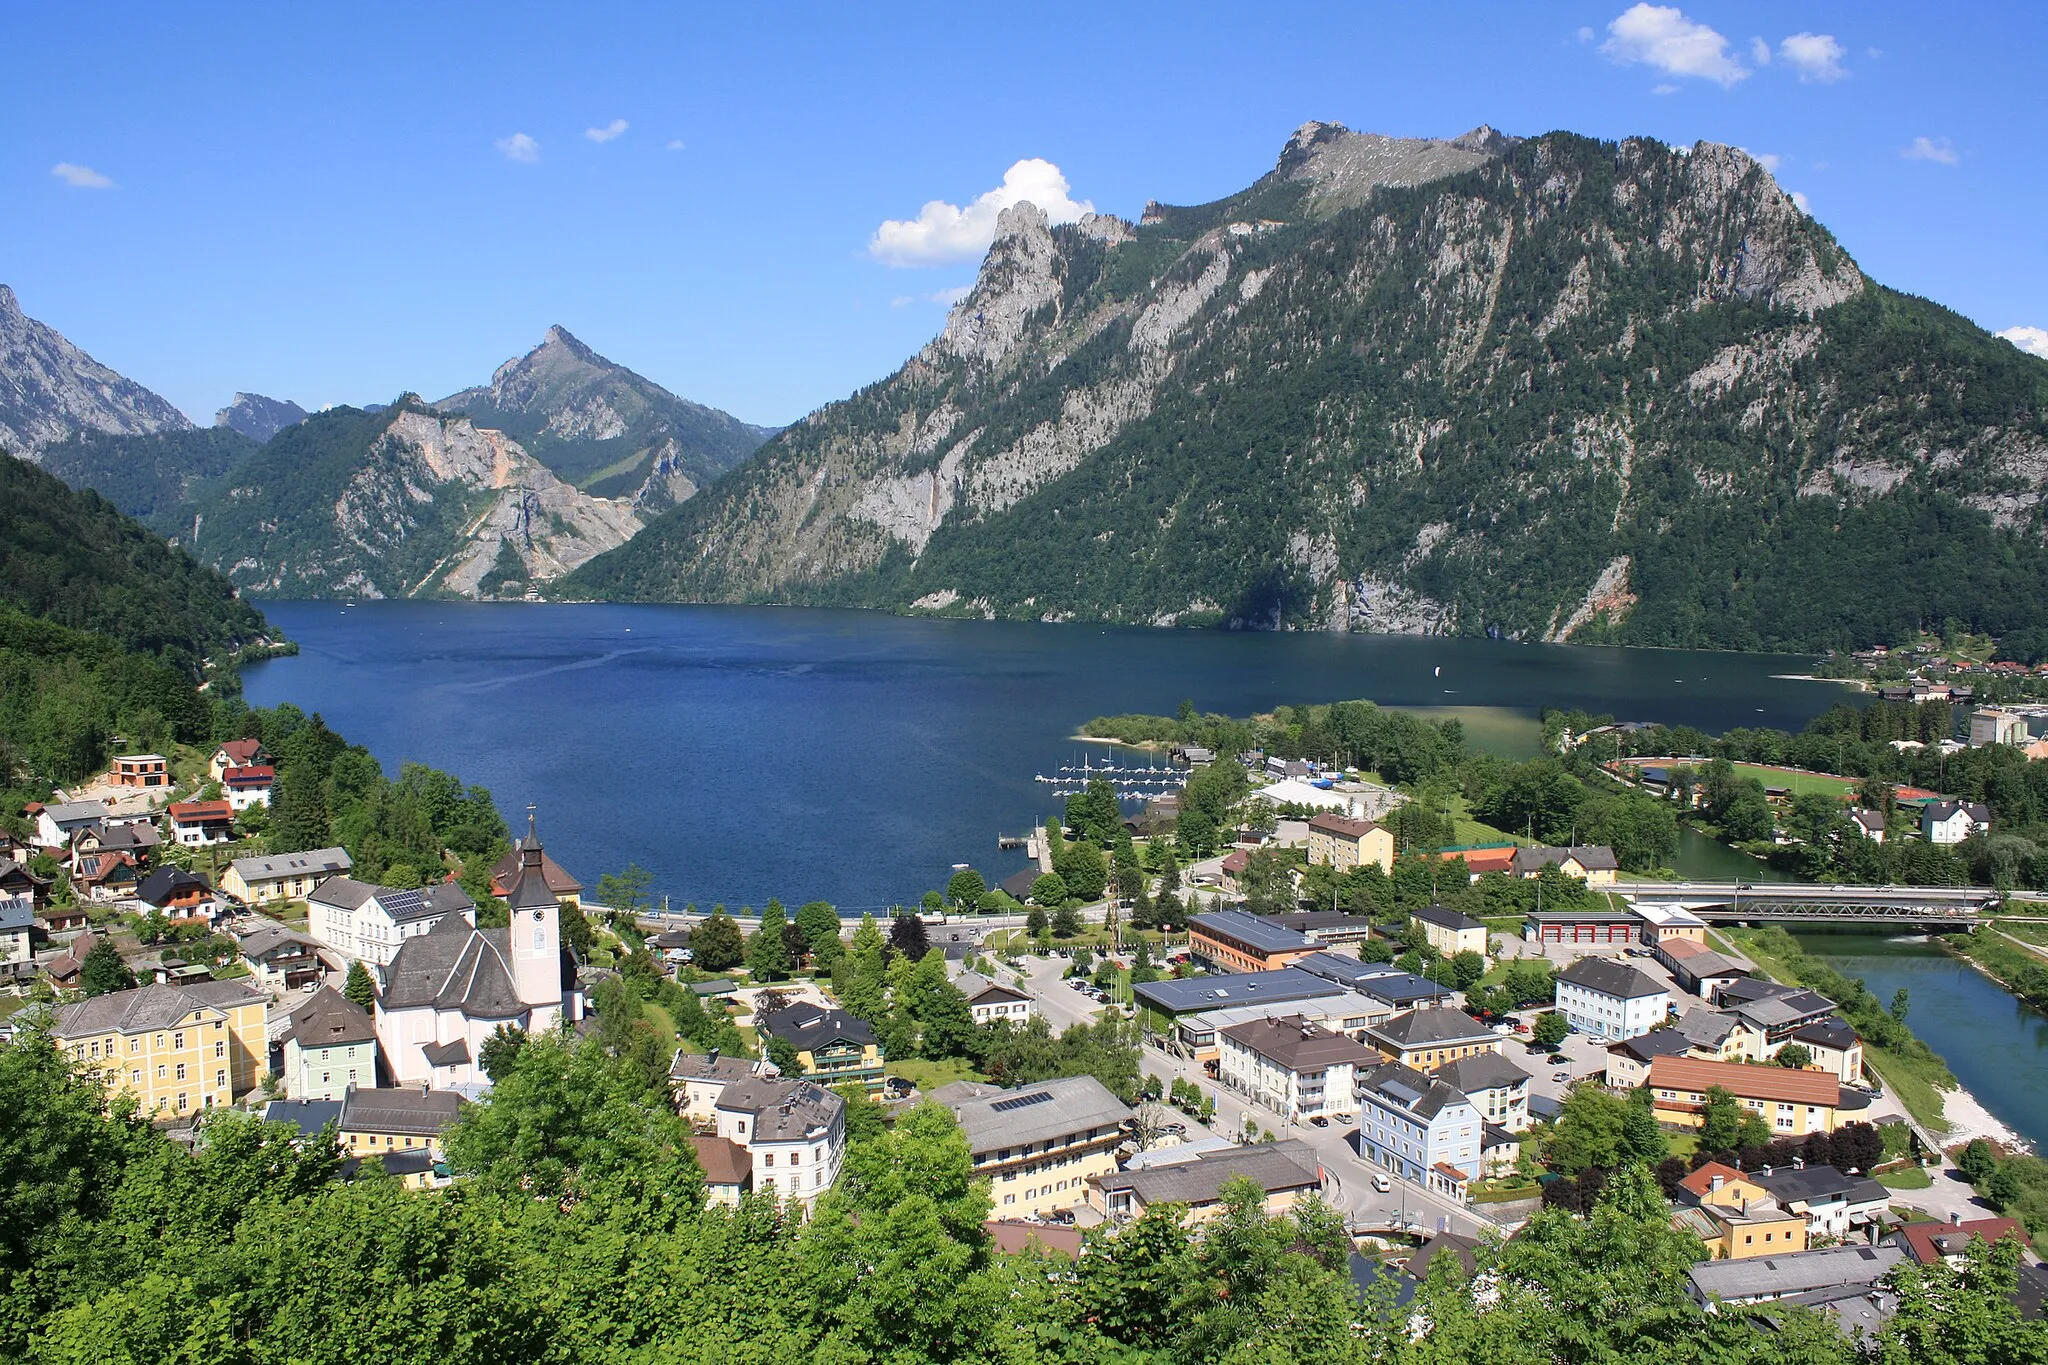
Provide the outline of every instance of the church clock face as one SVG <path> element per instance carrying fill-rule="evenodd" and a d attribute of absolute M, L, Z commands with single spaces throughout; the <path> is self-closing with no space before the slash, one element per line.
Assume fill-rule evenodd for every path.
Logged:
<path fill-rule="evenodd" d="M 545 912 L 539 909 L 533 910 L 533 918 L 537 921 L 544 919 Z"/>

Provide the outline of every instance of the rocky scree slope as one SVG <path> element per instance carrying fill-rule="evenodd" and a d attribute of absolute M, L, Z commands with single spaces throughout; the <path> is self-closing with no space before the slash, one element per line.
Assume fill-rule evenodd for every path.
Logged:
<path fill-rule="evenodd" d="M 589 496 L 561 480 L 510 437 L 463 417 L 439 413 L 410 395 L 376 412 L 337 407 L 281 431 L 180 510 L 180 539 L 200 560 L 218 568 L 247 593 L 274 597 L 514 596 L 628 540 L 643 523 L 627 502 Z"/>
<path fill-rule="evenodd" d="M 2048 595 L 2041 502 L 2048 485 L 2048 366 L 1943 309 L 1881 288 L 1748 155 L 1727 146 L 1595 141 L 1562 132 L 1519 141 L 1485 128 L 1449 141 L 1384 138 L 1312 122 L 1290 139 L 1273 171 L 1236 196 L 1196 208 L 1150 205 L 1138 225 L 1099 215 L 1055 229 L 1028 203 L 1007 210 L 977 282 L 936 339 L 893 376 L 786 429 L 740 470 L 555 586 L 558 595 L 644 600 L 786 601 L 1041 619 L 1455 633 L 1681 645 L 1807 648 L 1885 639 L 1952 617 L 1992 631 L 2039 623 Z"/>
<path fill-rule="evenodd" d="M 84 431 L 137 434 L 190 428 L 192 423 L 165 399 L 94 360 L 51 327 L 23 315 L 12 289 L 0 284 L 0 450 L 31 459 L 43 447 Z"/>
<path fill-rule="evenodd" d="M 489 383 L 447 397 L 434 405 L 439 411 L 466 414 L 478 425 L 504 431 L 562 478 L 593 495 L 629 498 L 635 508 L 650 516 L 679 503 L 753 453 L 774 431 L 744 423 L 720 411 L 678 397 L 659 385 L 595 353 L 557 325 L 534 350 L 499 367 Z"/>
<path fill-rule="evenodd" d="M 309 414 L 299 405 L 288 400 L 279 400 L 256 394 L 236 392 L 228 406 L 216 411 L 214 426 L 228 428 L 258 443 L 267 441 L 278 432 L 305 419 Z"/>

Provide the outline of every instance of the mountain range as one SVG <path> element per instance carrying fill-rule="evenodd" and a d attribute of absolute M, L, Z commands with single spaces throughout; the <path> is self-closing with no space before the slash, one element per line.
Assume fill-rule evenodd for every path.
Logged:
<path fill-rule="evenodd" d="M 1386 138 L 1313 122 L 1290 138 L 1272 170 L 1239 194 L 1198 207 L 1151 204 L 1136 224 L 1097 214 L 1057 227 L 1029 203 L 1007 209 L 972 291 L 953 308 L 941 334 L 891 377 L 784 430 L 742 468 L 552 588 L 561 597 L 814 603 L 1016 618 L 1501 635 L 1517 639 L 1799 649 L 1891 639 L 1954 618 L 1993 631 L 2040 623 L 2048 596 L 2041 503 L 2048 480 L 2048 366 L 1943 308 L 1881 287 L 1751 157 L 1734 147 L 1474 132 L 1448 140 Z"/>
<path fill-rule="evenodd" d="M 593 352 L 560 327 L 482 384 L 437 401 L 315 413 L 243 393 L 204 431 L 0 298 L 0 440 L 111 499 L 256 594 L 506 596 L 854 605 L 917 613 L 1175 625 L 1460 633 L 1538 640 L 1803 650 L 1893 640 L 1955 623 L 1991 633 L 2048 626 L 2048 365 L 1943 308 L 1879 285 L 1752 157 L 1733 147 L 1475 131 L 1452 139 L 1390 138 L 1312 122 L 1293 134 L 1269 173 L 1222 201 L 1054 225 L 1029 202 L 1006 209 L 974 285 L 935 339 L 890 377 L 776 432 L 687 401 Z"/>

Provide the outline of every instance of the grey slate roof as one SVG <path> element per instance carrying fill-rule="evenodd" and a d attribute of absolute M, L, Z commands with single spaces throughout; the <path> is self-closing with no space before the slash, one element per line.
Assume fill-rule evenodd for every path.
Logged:
<path fill-rule="evenodd" d="M 1845 1174 L 1830 1166 L 1809 1165 L 1801 1168 L 1786 1167 L 1750 1176 L 1786 1206 L 1799 1201 L 1811 1205 L 1843 1201 L 1852 1203 L 1885 1202 L 1889 1197 L 1885 1187 L 1874 1179 Z"/>
<path fill-rule="evenodd" d="M 1486 926 L 1481 922 L 1462 913 L 1442 906 L 1432 905 L 1411 911 L 1413 919 L 1455 931 L 1483 930 Z"/>
<path fill-rule="evenodd" d="M 1518 874 L 1534 873 L 1542 867 L 1560 865 L 1569 856 L 1589 871 L 1603 870 L 1610 871 L 1618 870 L 1618 862 L 1611 848 L 1604 846 L 1572 846 L 1568 847 L 1528 847 L 1517 849 L 1513 857 L 1513 870 Z"/>
<path fill-rule="evenodd" d="M 301 1049 L 376 1042 L 374 1020 L 369 1013 L 332 988 L 323 986 L 290 1015 L 291 1025 L 284 1037 L 296 1040 Z"/>
<path fill-rule="evenodd" d="M 1741 1302 L 1806 1293 L 1849 1285 L 1874 1284 L 1906 1258 L 1906 1253 L 1896 1246 L 1847 1246 L 1773 1256 L 1700 1262 L 1688 1272 L 1697 1294 L 1703 1299 L 1717 1297 L 1725 1301 Z"/>
<path fill-rule="evenodd" d="M 952 1109 L 974 1153 L 1025 1146 L 1098 1128 L 1119 1128 L 1133 1113 L 1091 1075 L 1057 1079 L 1009 1090 L 977 1085 L 975 1094 L 966 1094 L 949 1085 L 932 1097 Z"/>
<path fill-rule="evenodd" d="M 1335 1065 L 1363 1065 L 1378 1062 L 1378 1052 L 1341 1033 L 1334 1033 L 1298 1015 L 1248 1021 L 1221 1029 L 1221 1036 L 1291 1071 L 1313 1070 Z"/>
<path fill-rule="evenodd" d="M 180 892 L 194 887 L 206 891 L 211 891 L 204 879 L 182 868 L 167 866 L 152 871 L 139 885 L 136 892 L 137 898 L 145 903 L 159 908 L 167 904 Z"/>
<path fill-rule="evenodd" d="M 1366 963 L 1357 958 L 1336 952 L 1321 951 L 1296 960 L 1294 967 L 1348 987 L 1372 978 L 1404 975 L 1398 969 L 1386 964 Z"/>
<path fill-rule="evenodd" d="M 1187 1161 L 1109 1173 L 1090 1181 L 1105 1191 L 1129 1189 L 1147 1206 L 1170 1202 L 1198 1205 L 1216 1202 L 1223 1184 L 1234 1178 L 1245 1176 L 1269 1192 L 1320 1187 L 1319 1163 L 1314 1151 L 1298 1139 L 1279 1142 L 1228 1148 L 1207 1152 Z"/>
<path fill-rule="evenodd" d="M 110 813 L 106 803 L 96 800 L 50 804 L 45 806 L 43 813 L 59 826 L 103 819 Z"/>
<path fill-rule="evenodd" d="M 1498 1037 L 1485 1025 L 1461 1011 L 1445 1007 L 1431 1007 L 1397 1015 L 1379 1025 L 1366 1030 L 1369 1038 L 1386 1043 L 1399 1050 L 1477 1040 L 1498 1041 Z"/>
<path fill-rule="evenodd" d="M 692 1080 L 715 1081 L 730 1083 L 746 1079 L 755 1075 L 762 1063 L 755 1059 L 742 1056 L 724 1056 L 692 1054 L 679 1051 L 672 1060 L 669 1076 L 671 1082 L 679 1083 Z"/>
<path fill-rule="evenodd" d="M 134 1031 L 173 1026 L 197 1009 L 226 1007 L 265 998 L 239 983 L 231 982 L 204 982 L 189 986 L 149 985 L 113 992 L 56 1008 L 53 1017 L 52 1034 L 63 1039 L 121 1031 Z"/>
<path fill-rule="evenodd" d="M 1467 1096 L 1477 1092 L 1526 1084 L 1531 1079 L 1530 1074 L 1500 1053 L 1482 1053 L 1455 1061 L 1439 1069 L 1436 1075 L 1438 1079 Z"/>
<path fill-rule="evenodd" d="M 319 875 L 325 873 L 346 873 L 352 866 L 352 860 L 344 848 L 334 847 L 293 853 L 235 859 L 230 866 L 248 883 L 296 876 Z"/>
<path fill-rule="evenodd" d="M 1556 976 L 1558 981 L 1623 999 L 1633 999 L 1669 993 L 1665 985 L 1631 964 L 1611 959 L 1596 957 L 1582 957 Z"/>
<path fill-rule="evenodd" d="M 449 914 L 424 934 L 405 939 L 391 962 L 381 1002 L 386 1012 L 411 1008 L 457 1009 L 472 1018 L 497 1019 L 513 1018 L 527 1009 L 514 987 L 508 929 L 475 929 L 459 915 Z"/>
<path fill-rule="evenodd" d="M 17 898 L 0 898 L 0 934 L 29 930 L 34 925 L 35 919 L 32 901 L 27 896 Z"/>
<path fill-rule="evenodd" d="M 243 957 L 258 961 L 266 960 L 283 952 L 296 954 L 315 953 L 318 949 L 311 940 L 280 925 L 263 925 L 239 940 L 239 949 Z"/>
<path fill-rule="evenodd" d="M 458 1115 L 462 1098 L 453 1091 L 433 1091 L 408 1087 L 385 1089 L 355 1088 L 348 1091 L 342 1103 L 340 1126 L 344 1132 L 356 1132 L 437 1137 Z"/>
<path fill-rule="evenodd" d="M 1225 910 L 1193 916 L 1190 920 L 1190 928 L 1202 930 L 1221 937 L 1237 940 L 1266 953 L 1312 948 L 1316 942 L 1303 933 L 1264 917 L 1237 910 Z"/>
<path fill-rule="evenodd" d="M 1136 997 L 1148 1006 L 1163 1013 L 1174 1014 L 1276 1000 L 1302 1000 L 1329 992 L 1330 980 L 1293 967 L 1264 972 L 1219 974 L 1143 983 L 1133 987 Z"/>
<path fill-rule="evenodd" d="M 1357 1089 L 1361 1099 L 1369 1094 L 1388 1107 L 1402 1110 L 1426 1121 L 1435 1118 L 1444 1108 L 1458 1104 L 1469 1104 L 1467 1097 L 1451 1085 L 1396 1062 L 1389 1062 L 1358 1075 Z"/>
<path fill-rule="evenodd" d="M 465 1038 L 446 1042 L 423 1045 L 421 1051 L 424 1058 L 431 1067 L 461 1065 L 471 1060 Z"/>
<path fill-rule="evenodd" d="M 309 901 L 316 900 L 323 904 L 350 910 L 358 908 L 364 903 L 388 889 L 371 883 L 358 881 L 345 875 L 331 877 L 319 884 L 308 897 Z"/>
<path fill-rule="evenodd" d="M 829 1090 L 805 1079 L 772 1080 L 750 1077 L 725 1086 L 715 1107 L 722 1111 L 748 1114 L 754 1120 L 749 1142 L 791 1142 L 817 1137 L 829 1130 L 845 1109 L 845 1100 Z"/>
<path fill-rule="evenodd" d="M 845 1040 L 864 1047 L 877 1041 L 873 1029 L 867 1022 L 840 1009 L 804 1004 L 793 1004 L 775 1012 L 757 1024 L 761 1030 L 786 1041 L 799 1051 L 815 1052 L 835 1041 Z"/>
<path fill-rule="evenodd" d="M 338 1124 L 343 1106 L 341 1101 L 287 1099 L 270 1101 L 265 1107 L 262 1115 L 263 1121 L 290 1124 L 304 1137 L 316 1137 L 329 1122 Z"/>
<path fill-rule="evenodd" d="M 1675 1032 L 1690 1045 L 1713 1049 L 1718 1049 L 1742 1021 L 1735 1015 L 1697 1007 L 1686 1011 L 1668 1031 Z"/>
<path fill-rule="evenodd" d="M 1858 1040 L 1854 1028 L 1845 1021 L 1835 1016 L 1804 1025 L 1792 1034 L 1793 1041 L 1824 1046 L 1845 1051 L 1856 1044 Z"/>

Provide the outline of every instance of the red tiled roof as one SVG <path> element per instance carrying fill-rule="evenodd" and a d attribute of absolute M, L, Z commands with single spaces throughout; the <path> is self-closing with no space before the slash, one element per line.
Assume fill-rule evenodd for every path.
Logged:
<path fill-rule="evenodd" d="M 233 809 L 225 800 L 172 803 L 168 808 L 168 813 L 172 821 L 178 823 L 201 823 L 213 821 L 230 822 L 233 818 Z"/>
<path fill-rule="evenodd" d="M 1681 1186 L 1696 1196 L 1703 1197 L 1712 1191 L 1714 1177 L 1718 1176 L 1725 1182 L 1745 1179 L 1744 1172 L 1720 1162 L 1709 1162 L 1680 1179 Z"/>
<path fill-rule="evenodd" d="M 1694 940 L 1682 938 L 1675 938 L 1659 944 L 1660 949 L 1669 957 L 1681 960 L 1709 952 L 1703 944 Z"/>
<path fill-rule="evenodd" d="M 228 768 L 224 771 L 222 781 L 229 785 L 268 785 L 275 781 L 275 769 L 273 765 L 252 765 L 248 766 Z"/>
<path fill-rule="evenodd" d="M 1243 850 L 1237 850 L 1223 857 L 1221 864 L 1221 870 L 1226 873 L 1235 874 L 1243 872 L 1248 868 L 1248 853 Z"/>
<path fill-rule="evenodd" d="M 1478 873 L 1509 870 L 1512 866 L 1515 848 L 1509 846 L 1498 848 L 1456 850 L 1440 853 L 1440 858 L 1446 861 L 1461 857 L 1465 860 L 1471 872 Z"/>
<path fill-rule="evenodd" d="M 1710 1061 L 1675 1055 L 1660 1055 L 1651 1061 L 1647 1083 L 1652 1089 L 1704 1093 L 1708 1088 L 1719 1087 L 1738 1097 L 1789 1103 L 1834 1107 L 1840 1104 L 1840 1084 L 1836 1078 L 1826 1073 L 1791 1069 L 1773 1065 L 1751 1065 Z"/>
<path fill-rule="evenodd" d="M 244 738 L 225 742 L 218 746 L 218 751 L 227 755 L 232 765 L 246 765 L 258 754 L 262 752 L 261 740 L 252 738 Z"/>
<path fill-rule="evenodd" d="M 1958 1236 L 1966 1244 L 1971 1235 L 1982 1237 L 1989 1244 L 2009 1236 L 2018 1238 L 2024 1247 L 2027 1239 L 2023 1224 L 2011 1218 L 1983 1218 L 1955 1224 L 1931 1221 L 1906 1224 L 1898 1230 L 1909 1254 L 1920 1264 L 1931 1264 L 1945 1255 L 1935 1240 Z"/>

